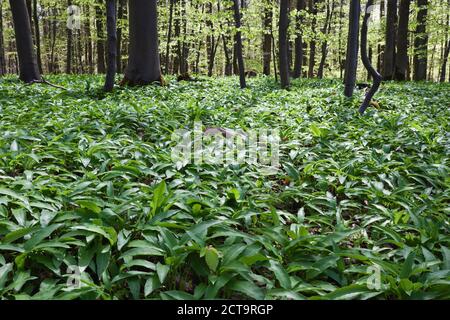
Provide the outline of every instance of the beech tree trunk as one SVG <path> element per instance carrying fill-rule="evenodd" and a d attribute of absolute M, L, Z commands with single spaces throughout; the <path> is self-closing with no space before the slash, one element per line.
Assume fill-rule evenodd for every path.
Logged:
<path fill-rule="evenodd" d="M 168 74 L 170 70 L 169 66 L 170 58 L 170 46 L 172 34 L 173 18 L 174 4 L 176 0 L 168 0 L 170 1 L 169 8 L 169 19 L 168 23 L 167 40 L 166 44 L 165 63 L 165 73 Z"/>
<path fill-rule="evenodd" d="M 411 0 L 401 0 L 400 4 L 399 15 L 399 20 L 397 38 L 397 50 L 395 62 L 395 80 L 402 81 L 407 80 L 408 58 L 408 34 L 409 16 L 410 6 Z"/>
<path fill-rule="evenodd" d="M 427 66 L 428 61 L 427 57 L 428 45 L 428 36 L 426 32 L 427 26 L 428 0 L 417 0 L 417 5 L 419 6 L 419 10 L 417 16 L 417 26 L 415 31 L 414 48 L 414 58 L 413 62 L 414 66 L 414 75 L 413 79 L 416 81 L 426 80 Z"/>
<path fill-rule="evenodd" d="M 122 53 L 122 26 L 118 23 L 120 23 L 124 16 L 124 11 L 126 4 L 126 0 L 118 0 L 117 17 L 117 23 L 120 25 L 117 25 L 117 55 L 116 53 L 117 59 L 116 64 L 117 64 L 116 68 L 117 73 L 121 73 L 122 71 L 122 61 L 121 57 Z"/>
<path fill-rule="evenodd" d="M 334 0 L 330 0 L 332 1 L 331 7 L 329 2 L 327 3 L 326 16 L 326 20 L 322 32 L 327 37 L 331 29 L 331 21 L 332 21 L 335 4 Z M 323 78 L 324 71 L 326 59 L 328 51 L 328 41 L 325 39 L 322 44 L 321 49 L 321 58 L 320 62 L 317 76 L 321 79 Z"/>
<path fill-rule="evenodd" d="M 72 67 L 73 47 L 73 33 L 71 28 L 67 28 L 67 46 L 66 51 L 66 71 L 65 69 L 66 74 L 68 74 L 72 73 Z M 72 1 L 70 0 L 68 0 L 67 3 L 67 4 L 69 8 L 72 4 Z"/>
<path fill-rule="evenodd" d="M 41 49 L 41 42 L 40 35 L 39 20 L 38 13 L 37 0 L 33 0 L 33 16 L 35 32 L 35 36 L 37 60 L 39 70 L 42 74 L 42 68 Z"/>
<path fill-rule="evenodd" d="M 271 67 L 271 49 L 272 44 L 271 33 L 272 27 L 273 11 L 270 2 L 266 1 L 265 0 L 264 16 L 263 23 L 264 27 L 263 42 L 263 74 L 268 76 L 271 72 L 270 73 Z"/>
<path fill-rule="evenodd" d="M 241 18 L 239 5 L 238 0 L 234 0 L 234 16 L 236 29 L 237 29 L 235 37 L 236 49 L 236 55 L 239 69 L 240 87 L 242 88 L 246 88 L 245 69 L 243 55 L 243 51 L 241 31 L 240 32 L 241 24 Z"/>
<path fill-rule="evenodd" d="M 103 20 L 102 22 L 103 14 L 103 2 L 102 0 L 98 0 L 97 2 L 96 9 L 96 20 L 97 42 L 97 72 L 102 74 L 106 72 L 105 65 L 105 44 L 104 37 Z M 131 0 L 130 4 L 131 3 L 135 0 Z"/>
<path fill-rule="evenodd" d="M 289 0 L 280 0 L 280 9 L 279 32 L 279 64 L 281 87 L 285 89 L 289 87 L 290 83 L 289 74 L 288 45 L 287 33 L 289 25 Z"/>
<path fill-rule="evenodd" d="M 117 64 L 117 32 L 116 9 L 116 0 L 106 0 L 107 28 L 107 44 L 108 50 L 107 71 L 104 88 L 105 92 L 109 92 L 113 90 Z"/>
<path fill-rule="evenodd" d="M 378 90 L 380 86 L 382 81 L 382 77 L 372 66 L 369 59 L 367 52 L 367 44 L 368 24 L 370 16 L 370 12 L 366 12 L 363 21 L 361 32 L 361 54 L 363 63 L 365 67 L 373 79 L 373 84 L 366 96 L 359 110 L 362 115 L 370 105 L 373 97 Z M 373 5 L 373 0 L 368 0 L 366 7 L 369 7 Z"/>
<path fill-rule="evenodd" d="M 308 77 L 313 79 L 314 75 L 315 60 L 316 48 L 316 41 L 314 35 L 313 38 L 310 43 L 309 48 L 309 58 Z M 315 30 L 317 23 L 317 10 L 316 3 L 319 1 L 315 0 L 309 0 L 309 10 L 313 17 L 312 18 L 312 22 L 311 26 L 312 30 Z"/>
<path fill-rule="evenodd" d="M 446 77 L 447 65 L 449 55 L 450 51 L 450 40 L 449 40 L 446 45 L 441 68 L 440 75 L 440 82 L 445 82 Z"/>
<path fill-rule="evenodd" d="M 9 0 L 10 4 L 13 20 L 16 43 L 19 67 L 19 79 L 27 83 L 35 81 L 41 81 L 42 79 L 38 66 L 33 44 L 29 14 L 25 0 Z"/>
<path fill-rule="evenodd" d="M 397 31 L 397 0 L 389 0 L 387 3 L 386 26 L 385 42 L 384 61 L 384 69 L 383 67 L 384 74 L 383 78 L 386 80 L 393 80 L 395 64 L 395 39 Z"/>
<path fill-rule="evenodd" d="M 157 81 L 161 81 L 161 75 L 160 60 L 158 44 L 157 13 L 157 0 L 130 0 L 129 3 L 129 44 L 129 59 L 123 83 L 131 85 L 146 85 Z"/>
<path fill-rule="evenodd" d="M 3 26 L 3 11 L 2 9 L 3 1 L 0 1 L 0 76 L 6 74 L 7 72 L 6 67 L 6 63 L 4 45 Z"/>
<path fill-rule="evenodd" d="M 296 21 L 296 28 L 297 36 L 295 40 L 295 58 L 293 76 L 294 79 L 302 77 L 302 67 L 304 58 L 303 43 L 303 33 L 301 29 L 303 20 L 302 14 L 306 7 L 306 3 L 305 0 L 297 0 L 297 5 L 296 9 L 299 14 Z"/>
<path fill-rule="evenodd" d="M 358 60 L 359 26 L 360 13 L 361 9 L 359 0 L 351 0 L 350 4 L 349 29 L 347 45 L 346 63 L 345 78 L 345 89 L 344 94 L 348 97 L 352 97 L 354 89 L 356 82 L 356 77 Z"/>

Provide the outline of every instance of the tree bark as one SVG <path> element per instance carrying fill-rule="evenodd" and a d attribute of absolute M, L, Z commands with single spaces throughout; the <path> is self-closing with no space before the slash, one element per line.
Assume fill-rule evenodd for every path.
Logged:
<path fill-rule="evenodd" d="M 105 68 L 105 44 L 104 37 L 103 20 L 102 22 L 103 14 L 102 10 L 103 6 L 103 1 L 101 0 L 97 0 L 96 9 L 96 20 L 97 42 L 97 73 L 101 73 L 101 74 L 105 73 L 106 69 Z"/>
<path fill-rule="evenodd" d="M 280 76 L 281 88 L 285 89 L 289 88 L 290 84 L 289 73 L 288 50 L 288 44 L 287 33 L 289 25 L 289 0 L 280 0 L 280 9 L 279 32 L 279 64 Z"/>
<path fill-rule="evenodd" d="M 263 34 L 263 74 L 269 76 L 271 72 L 271 48 L 272 44 L 271 33 L 273 17 L 273 13 L 272 6 L 270 1 L 265 1 L 263 24 L 264 29 Z"/>
<path fill-rule="evenodd" d="M 38 66 L 36 56 L 34 52 L 30 20 L 25 0 L 9 0 L 13 19 L 17 51 L 19 62 L 19 79 L 27 83 L 30 83 L 36 81 L 41 81 L 42 79 Z"/>
<path fill-rule="evenodd" d="M 7 72 L 6 67 L 6 63 L 4 45 L 3 24 L 3 11 L 2 4 L 3 6 L 3 1 L 0 1 L 0 76 L 6 74 Z"/>
<path fill-rule="evenodd" d="M 417 15 L 417 26 L 415 31 L 414 48 L 414 75 L 413 79 L 416 81 L 426 80 L 426 75 L 428 59 L 427 60 L 428 42 L 428 36 L 426 32 L 427 26 L 428 0 L 417 0 L 417 4 L 420 8 Z"/>
<path fill-rule="evenodd" d="M 73 32 L 71 28 L 67 28 L 67 39 L 66 58 L 66 71 L 65 69 L 66 74 L 68 74 L 72 73 L 72 67 L 73 47 Z M 72 2 L 73 1 L 69 0 L 67 2 L 68 7 L 72 6 Z"/>
<path fill-rule="evenodd" d="M 246 88 L 245 69 L 243 55 L 243 51 L 241 31 L 240 29 L 241 27 L 241 17 L 239 5 L 238 0 L 234 0 L 234 15 L 235 25 L 237 30 L 235 36 L 236 50 L 236 54 L 239 70 L 240 85 L 241 89 Z"/>
<path fill-rule="evenodd" d="M 382 76 L 373 68 L 370 62 L 367 52 L 367 44 L 368 24 L 370 16 L 370 12 L 366 11 L 363 21 L 361 32 L 361 54 L 363 63 L 365 67 L 372 77 L 373 79 L 373 84 L 371 88 L 367 94 L 359 110 L 360 113 L 363 114 L 369 106 L 371 101 L 373 97 L 378 90 L 380 86 L 382 80 Z M 367 8 L 373 5 L 373 0 L 368 0 L 366 7 Z"/>
<path fill-rule="evenodd" d="M 393 80 L 394 76 L 395 62 L 395 38 L 397 31 L 397 0 L 389 0 L 387 3 L 386 26 L 385 43 L 383 77 L 386 80 Z"/>
<path fill-rule="evenodd" d="M 405 81 L 407 79 L 408 59 L 408 31 L 410 7 L 411 0 L 401 0 L 400 4 L 399 15 L 399 21 L 397 37 L 397 52 L 395 62 L 395 80 L 401 81 Z"/>
<path fill-rule="evenodd" d="M 326 15 L 326 19 L 325 24 L 323 28 L 322 33 L 327 37 L 330 31 L 331 27 L 331 21 L 332 21 L 335 4 L 334 0 L 330 0 L 332 1 L 331 8 L 329 1 L 327 4 Z M 328 42 L 326 38 L 325 39 L 322 44 L 321 49 L 321 60 L 319 65 L 318 74 L 318 78 L 322 79 L 323 77 L 326 59 L 328 51 Z"/>
<path fill-rule="evenodd" d="M 39 22 L 38 11 L 37 0 L 33 0 L 33 16 L 35 32 L 35 36 L 37 60 L 39 70 L 42 74 L 42 67 L 41 48 L 41 44 L 40 33 Z"/>
<path fill-rule="evenodd" d="M 316 48 L 316 41 L 314 35 L 309 46 L 309 58 L 308 77 L 313 79 L 314 75 L 315 60 Z M 312 18 L 312 24 L 311 26 L 312 30 L 315 30 L 317 22 L 317 9 L 316 5 L 318 1 L 316 0 L 309 0 L 309 10 L 313 17 Z"/>
<path fill-rule="evenodd" d="M 168 23 L 167 40 L 166 46 L 165 61 L 165 73 L 169 75 L 170 70 L 169 66 L 170 58 L 170 49 L 172 33 L 173 19 L 173 14 L 174 4 L 176 0 L 168 0 L 170 1 L 169 8 L 169 19 Z"/>
<path fill-rule="evenodd" d="M 296 22 L 296 28 L 297 36 L 295 40 L 295 57 L 293 77 L 295 79 L 302 77 L 302 67 L 304 58 L 303 43 L 303 33 L 301 29 L 303 22 L 303 18 L 302 14 L 306 7 L 306 3 L 305 0 L 297 0 L 297 5 L 296 9 L 298 14 Z"/>
<path fill-rule="evenodd" d="M 107 71 L 104 88 L 104 91 L 109 92 L 113 90 L 117 64 L 117 32 L 116 9 L 116 0 L 106 0 L 107 23 L 107 42 L 108 50 Z"/>
<path fill-rule="evenodd" d="M 122 31 L 123 27 L 121 26 L 121 22 L 124 16 L 124 8 L 126 5 L 126 0 L 118 0 L 117 17 L 117 52 L 116 54 L 117 58 L 116 69 L 119 74 L 122 72 L 122 58 L 121 60 L 122 52 Z"/>
<path fill-rule="evenodd" d="M 345 78 L 345 89 L 344 94 L 348 97 L 352 97 L 354 89 L 356 82 L 356 78 L 358 59 L 359 20 L 360 18 L 360 0 L 351 0 L 350 4 L 349 29 L 347 45 L 346 63 Z"/>
<path fill-rule="evenodd" d="M 447 65 L 449 55 L 450 51 L 450 40 L 449 40 L 446 45 L 441 68 L 440 75 L 440 82 L 445 82 L 446 77 Z"/>
<path fill-rule="evenodd" d="M 157 11 L 157 0 L 131 0 L 129 3 L 129 36 L 130 40 L 129 47 L 129 59 L 123 83 L 131 85 L 146 85 L 157 81 L 161 82 L 161 75 L 160 60 L 158 44 Z"/>

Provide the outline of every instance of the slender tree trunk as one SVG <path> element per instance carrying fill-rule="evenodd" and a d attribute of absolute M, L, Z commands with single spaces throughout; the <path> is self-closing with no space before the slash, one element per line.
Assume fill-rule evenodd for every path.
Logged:
<path fill-rule="evenodd" d="M 279 64 L 281 87 L 284 89 L 289 88 L 290 84 L 289 73 L 288 50 L 288 44 L 287 33 L 289 25 L 289 0 L 280 0 L 280 9 L 279 32 Z"/>
<path fill-rule="evenodd" d="M 38 7 L 37 0 L 33 0 L 33 16 L 35 32 L 35 36 L 37 60 L 39 70 L 42 74 L 42 69 L 41 48 L 40 30 L 39 26 Z"/>
<path fill-rule="evenodd" d="M 170 69 L 169 70 L 170 53 L 170 46 L 172 34 L 173 18 L 174 4 L 176 0 L 168 0 L 170 1 L 169 10 L 169 19 L 168 23 L 167 40 L 166 46 L 165 61 L 165 73 L 169 75 Z"/>
<path fill-rule="evenodd" d="M 386 26 L 385 42 L 384 63 L 384 73 L 383 78 L 386 80 L 393 80 L 394 76 L 395 62 L 395 38 L 397 31 L 397 0 L 389 0 L 387 3 Z"/>
<path fill-rule="evenodd" d="M 306 4 L 305 0 L 297 0 L 297 5 L 296 9 L 298 14 L 296 22 L 296 28 L 297 36 L 295 40 L 295 59 L 293 77 L 294 79 L 302 77 L 302 68 L 304 57 L 303 59 L 304 54 L 303 47 L 303 34 L 302 30 L 303 18 L 303 12 L 306 8 Z"/>
<path fill-rule="evenodd" d="M 340 0 L 339 20 L 338 35 L 338 60 L 340 75 L 340 79 L 344 78 L 343 77 L 345 65 L 344 60 L 342 57 L 344 55 L 342 45 L 342 31 L 343 27 L 344 9 L 344 0 Z"/>
<path fill-rule="evenodd" d="M 378 46 L 378 52 L 377 65 L 377 69 L 381 71 L 382 74 L 383 72 L 383 63 L 384 51 L 385 47 L 384 45 L 380 43 Z M 385 2 L 386 1 L 382 0 L 380 2 L 380 21 L 382 21 L 384 17 L 385 6 Z"/>
<path fill-rule="evenodd" d="M 231 24 L 231 19 L 227 19 L 227 31 L 223 31 L 222 34 L 223 47 L 225 59 L 225 67 L 224 72 L 225 76 L 231 76 L 233 73 L 233 56 L 232 58 L 233 53 L 231 48 L 234 46 L 228 46 L 231 41 L 231 37 L 229 33 L 230 28 Z M 234 13 L 234 4 L 232 7 L 228 8 L 229 11 Z M 222 31 L 223 30 L 223 26 L 221 26 Z"/>
<path fill-rule="evenodd" d="M 106 0 L 106 6 L 107 18 L 106 22 L 107 26 L 107 42 L 108 52 L 107 67 L 107 71 L 104 88 L 104 91 L 109 92 L 113 90 L 117 64 L 117 32 L 116 9 L 116 0 Z"/>
<path fill-rule="evenodd" d="M 117 17 L 117 63 L 116 70 L 117 68 L 117 73 L 122 73 L 122 58 L 121 60 L 122 52 L 122 30 L 123 28 L 121 24 L 124 17 L 124 8 L 126 5 L 126 0 L 118 0 Z"/>
<path fill-rule="evenodd" d="M 73 32 L 71 28 L 66 28 L 67 32 L 67 40 L 66 59 L 66 71 L 65 69 L 66 74 L 68 74 L 72 73 L 72 67 L 73 47 Z M 67 4 L 69 8 L 72 4 L 72 0 L 67 0 Z"/>
<path fill-rule="evenodd" d="M 183 27 L 182 34 L 182 39 L 180 47 L 180 74 L 184 74 L 188 73 L 189 69 L 189 63 L 188 59 L 189 55 L 189 45 L 187 42 L 188 31 L 187 28 L 187 4 L 186 0 L 181 0 L 181 5 L 182 29 Z"/>
<path fill-rule="evenodd" d="M 264 27 L 263 34 L 263 74 L 269 76 L 271 72 L 270 73 L 271 67 L 271 47 L 272 43 L 271 34 L 273 15 L 272 5 L 271 1 L 266 0 L 264 3 L 265 5 L 264 10 L 263 29 Z"/>
<path fill-rule="evenodd" d="M 363 114 L 369 106 L 372 99 L 375 94 L 378 90 L 382 81 L 382 77 L 372 66 L 369 60 L 367 53 L 367 43 L 368 25 L 370 16 L 370 12 L 366 12 L 363 21 L 361 32 L 361 54 L 363 63 L 365 67 L 371 75 L 373 79 L 373 84 L 371 88 L 367 94 L 359 110 L 360 113 Z M 368 0 L 366 7 L 369 7 L 373 5 L 373 0 Z"/>
<path fill-rule="evenodd" d="M 241 17 L 239 5 L 238 0 L 234 0 L 234 16 L 236 29 L 237 29 L 235 37 L 236 49 L 236 54 L 239 70 L 240 84 L 241 88 L 246 88 L 245 69 L 243 55 L 243 51 L 241 31 L 240 29 L 241 27 Z"/>
<path fill-rule="evenodd" d="M 161 76 L 160 59 L 158 45 L 157 10 L 157 0 L 133 0 L 129 2 L 129 31 L 130 35 L 129 52 L 129 59 L 123 83 L 131 85 L 146 85 L 157 81 L 161 82 Z"/>
<path fill-rule="evenodd" d="M 395 62 L 395 80 L 402 81 L 406 80 L 407 76 L 408 60 L 408 36 L 409 16 L 410 6 L 411 0 L 401 0 L 400 4 L 399 15 L 399 21 L 397 37 L 397 52 Z"/>
<path fill-rule="evenodd" d="M 427 27 L 428 0 L 417 0 L 417 4 L 420 8 L 417 15 L 417 26 L 415 31 L 414 48 L 414 81 L 426 80 L 427 63 L 428 61 L 427 57 L 428 45 L 428 36 L 426 31 Z"/>
<path fill-rule="evenodd" d="M 181 25 L 180 2 L 179 0 L 175 0 L 174 6 L 175 6 L 174 36 L 176 39 L 176 54 L 174 58 L 172 73 L 174 74 L 178 74 L 180 67 L 181 45 L 180 41 L 181 33 Z"/>
<path fill-rule="evenodd" d="M 14 26 L 15 35 L 17 50 L 19 61 L 19 79 L 28 83 L 35 81 L 41 81 L 42 79 L 39 70 L 36 57 L 34 50 L 31 29 L 30 19 L 25 0 L 10 0 L 10 4 Z"/>
<path fill-rule="evenodd" d="M 331 8 L 329 1 L 327 4 L 326 15 L 326 19 L 324 27 L 322 32 L 327 38 L 330 31 L 331 27 L 331 21 L 332 21 L 335 4 L 334 0 L 330 0 L 332 1 Z M 327 39 L 325 39 L 322 44 L 321 51 L 321 60 L 319 65 L 318 74 L 318 78 L 322 79 L 323 77 L 324 69 L 327 55 L 328 51 L 328 43 Z"/>
<path fill-rule="evenodd" d="M 445 19 L 446 25 L 445 32 L 444 44 L 441 69 L 440 68 L 439 81 L 441 82 L 445 82 L 446 78 L 447 69 L 448 63 L 448 59 L 450 51 L 450 37 L 449 33 L 450 29 L 450 12 L 448 11 L 446 15 L 446 21 Z M 447 0 L 447 7 L 450 7 L 450 0 Z"/>
<path fill-rule="evenodd" d="M 313 78 L 314 76 L 315 58 L 316 50 L 316 41 L 314 36 L 311 41 L 309 47 L 310 47 L 309 56 L 308 78 Z M 318 1 L 316 0 L 309 0 L 309 10 L 313 17 L 312 18 L 312 24 L 311 26 L 312 30 L 315 30 L 317 23 L 317 9 L 316 5 Z"/>
<path fill-rule="evenodd" d="M 344 92 L 347 97 L 352 97 L 354 89 L 356 83 L 356 79 L 358 59 L 359 28 L 360 10 L 360 0 L 351 0 L 350 4 L 349 29 L 347 45 L 346 63 L 345 80 L 345 90 Z"/>
<path fill-rule="evenodd" d="M 93 54 L 94 56 L 93 50 L 93 46 L 91 38 L 91 22 L 89 6 L 85 6 L 86 18 L 86 24 L 85 28 L 86 32 L 86 39 L 87 57 L 88 69 L 90 74 L 94 74 L 94 67 Z"/>
<path fill-rule="evenodd" d="M 3 10 L 2 5 L 3 7 L 3 1 L 0 0 L 0 76 L 1 76 L 7 73 L 6 67 L 6 63 L 4 45 L 3 26 Z"/>
<path fill-rule="evenodd" d="M 102 21 L 103 15 L 103 1 L 101 0 L 97 0 L 96 9 L 96 20 L 97 42 L 97 72 L 102 74 L 106 72 L 105 65 L 105 43 L 104 38 L 103 19 Z"/>

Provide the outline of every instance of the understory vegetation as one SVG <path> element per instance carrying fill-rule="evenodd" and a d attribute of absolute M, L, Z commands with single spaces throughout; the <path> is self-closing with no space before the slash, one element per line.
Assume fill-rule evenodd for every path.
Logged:
<path fill-rule="evenodd" d="M 102 86 L 102 76 L 48 76 L 49 80 L 67 87 L 67 91 L 44 85 L 25 85 L 12 77 L 0 78 L 0 298 L 7 299 L 409 299 L 450 299 L 449 205 L 450 201 L 449 156 L 450 83 L 384 83 L 377 97 L 379 108 L 371 107 L 363 118 L 357 111 L 365 92 L 358 91 L 352 99 L 344 98 L 341 80 L 293 80 L 291 91 L 281 90 L 271 77 L 260 77 L 249 80 L 249 89 L 239 90 L 237 78 L 201 78 L 195 82 L 178 82 L 170 77 L 165 87 L 118 88 L 112 95 L 94 89 Z M 279 130 L 281 138 L 280 166 L 277 173 L 268 174 L 260 165 L 230 165 L 190 164 L 178 169 L 171 159 L 172 133 L 179 129 L 192 130 L 195 121 L 201 121 L 205 127 L 249 130 L 263 128 Z M 74 265 L 81 271 L 81 285 L 76 284 Z"/>

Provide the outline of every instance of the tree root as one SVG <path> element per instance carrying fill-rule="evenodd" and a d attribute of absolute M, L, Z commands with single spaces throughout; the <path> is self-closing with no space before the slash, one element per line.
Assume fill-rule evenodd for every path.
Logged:
<path fill-rule="evenodd" d="M 60 89 L 65 90 L 67 91 L 68 89 L 61 86 L 56 85 L 44 79 L 46 78 L 42 77 L 41 76 L 41 80 L 34 80 L 30 82 L 29 81 L 26 85 L 30 86 L 34 84 L 45 84 L 50 86 L 56 88 Z"/>

